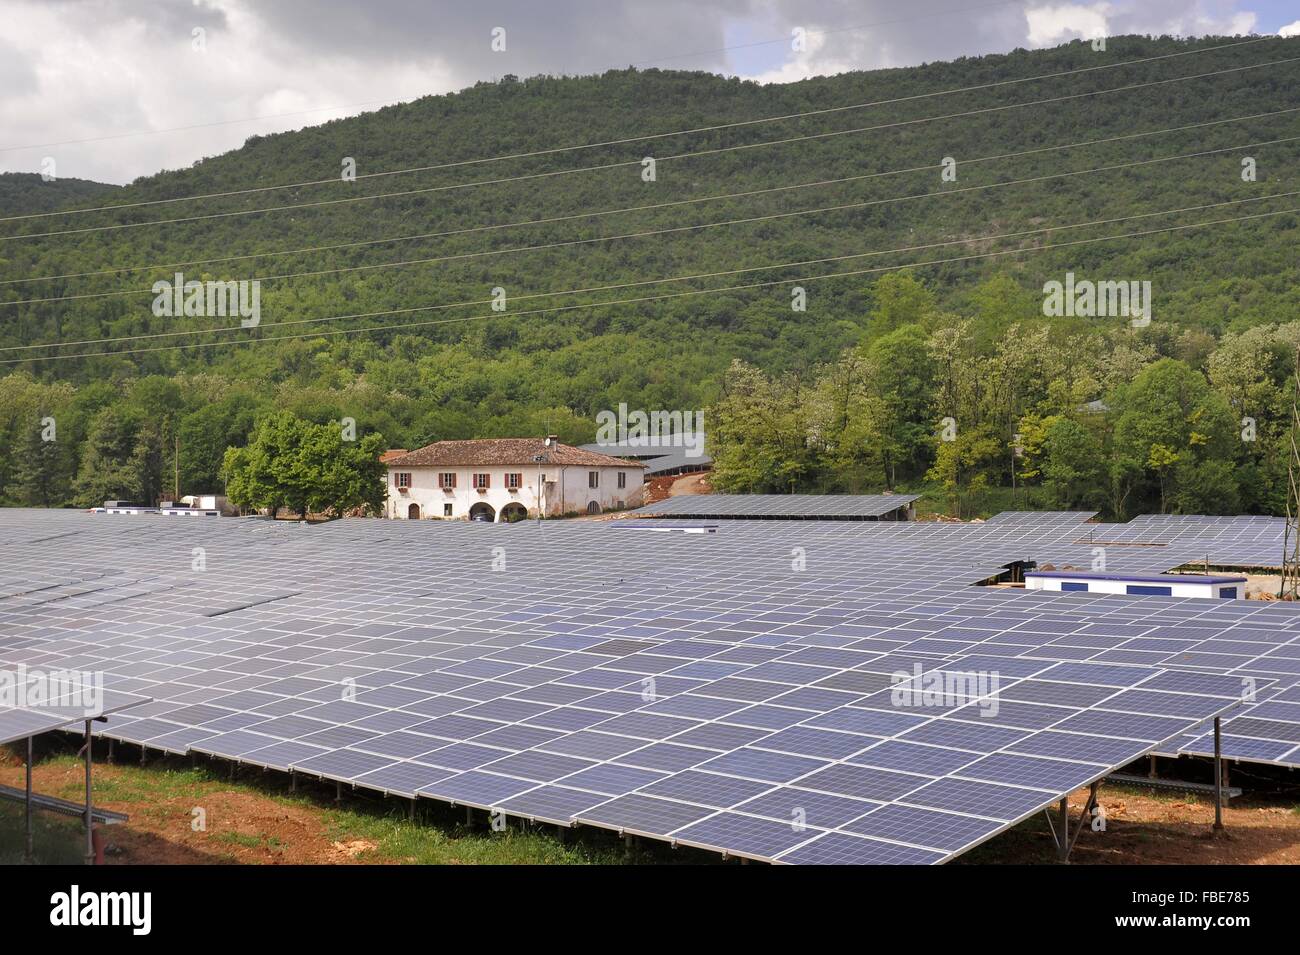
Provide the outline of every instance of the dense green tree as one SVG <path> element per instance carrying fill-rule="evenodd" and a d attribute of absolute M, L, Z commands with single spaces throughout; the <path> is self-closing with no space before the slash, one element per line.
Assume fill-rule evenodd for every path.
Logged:
<path fill-rule="evenodd" d="M 899 479 L 913 479 L 923 472 L 932 441 L 935 417 L 934 400 L 934 365 L 926 335 L 918 325 L 908 323 L 876 339 L 867 348 L 867 388 L 877 403 L 882 478 L 886 487 L 893 488 Z"/>
<path fill-rule="evenodd" d="M 336 424 L 317 424 L 301 418 L 286 410 L 263 417 L 254 428 L 252 440 L 244 447 L 228 449 L 222 468 L 230 501 L 242 507 L 267 510 L 273 515 L 284 507 L 304 518 L 311 512 L 336 516 L 357 508 L 383 511 L 386 472 L 378 458 L 385 446 L 383 436 L 376 433 L 351 438 Z"/>
<path fill-rule="evenodd" d="M 1116 391 L 1111 403 L 1117 413 L 1114 440 L 1119 457 L 1127 463 L 1128 470 L 1141 472 L 1139 494 L 1145 489 L 1147 502 L 1158 502 L 1162 514 L 1172 499 L 1203 499 L 1208 481 L 1216 478 L 1224 481 L 1218 489 L 1220 500 L 1229 505 L 1237 499 L 1238 491 L 1231 469 L 1206 469 L 1201 466 L 1210 459 L 1224 460 L 1235 454 L 1238 434 L 1233 415 L 1226 400 L 1211 390 L 1203 375 L 1178 360 L 1164 358 L 1142 371 L 1131 384 Z"/>

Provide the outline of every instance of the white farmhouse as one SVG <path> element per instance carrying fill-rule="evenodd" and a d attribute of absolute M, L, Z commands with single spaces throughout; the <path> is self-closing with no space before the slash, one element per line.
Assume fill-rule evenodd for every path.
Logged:
<path fill-rule="evenodd" d="M 508 521 L 541 514 L 553 516 L 576 513 L 596 514 L 609 509 L 638 506 L 642 504 L 645 464 L 561 444 L 554 435 L 547 438 L 524 438 L 442 441 L 405 453 L 390 452 L 381 457 L 388 470 L 387 517 L 399 519 L 482 519 Z"/>

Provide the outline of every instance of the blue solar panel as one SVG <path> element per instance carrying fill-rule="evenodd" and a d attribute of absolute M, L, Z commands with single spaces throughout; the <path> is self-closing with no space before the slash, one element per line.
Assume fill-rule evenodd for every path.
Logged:
<path fill-rule="evenodd" d="M 762 859 L 770 859 L 812 838 L 819 833 L 804 826 L 786 824 L 734 813 L 722 812 L 683 828 L 674 837 L 682 844 L 723 850 Z"/>
<path fill-rule="evenodd" d="M 1006 821 L 1014 821 L 1051 801 L 1051 794 L 1041 790 L 1025 789 L 984 782 L 945 777 L 907 794 L 906 802 L 913 805 L 966 813 Z"/>
<path fill-rule="evenodd" d="M 77 528 L 69 544 L 33 547 L 20 572 L 50 577 L 41 597 L 0 568 L 0 613 L 17 628 L 0 636 L 0 665 L 34 653 L 101 664 L 116 687 L 154 695 L 160 705 L 107 728 L 115 738 L 210 751 L 274 768 L 291 767 L 385 791 L 481 805 L 549 821 L 623 827 L 649 835 L 785 861 L 933 861 L 965 848 L 903 827 L 929 817 L 935 831 L 988 836 L 988 822 L 966 823 L 975 810 L 912 804 L 943 797 L 941 784 L 1011 789 L 995 823 L 1030 799 L 1046 807 L 1083 773 L 1102 773 L 1174 737 L 1199 747 L 1197 722 L 1239 696 L 1242 673 L 1300 671 L 1300 608 L 1267 604 L 1091 595 L 1086 599 L 970 586 L 1025 555 L 1061 563 L 1092 556 L 1066 521 L 1006 521 L 985 525 L 729 523 L 713 535 L 609 535 L 580 522 L 510 528 L 366 521 L 296 529 L 235 520 L 180 532 L 136 523 L 140 546 L 124 551 L 121 532 L 82 515 L 52 516 Z M 1270 696 L 1252 714 L 1225 721 L 1225 749 L 1284 762 L 1300 741 L 1265 737 L 1292 733 L 1300 700 Z M 915 668 L 997 675 L 996 696 L 896 707 L 892 675 Z M 208 536 L 233 558 L 201 579 L 185 578 L 186 608 L 159 596 L 158 560 L 185 560 L 196 534 Z M 498 539 L 532 570 L 526 586 L 507 592 L 452 557 Z M 1166 570 L 1175 550 L 1109 547 L 1107 561 L 1147 573 Z M 66 566 L 134 564 L 129 583 L 101 574 L 91 589 L 70 594 Z M 813 575 L 788 570 L 792 545 L 836 556 Z M 820 833 L 852 822 L 886 799 L 876 831 Z M 1165 672 L 1100 662 L 1154 660 L 1174 666 L 1219 667 L 1219 672 Z M 287 565 L 298 569 L 300 594 L 260 585 Z M 794 813 L 803 815 L 808 838 L 792 844 Z M 344 679 L 359 688 L 356 700 L 339 699 Z M 622 569 L 613 579 L 591 569 L 608 564 Z M 6 531 L 24 516 L 0 513 Z M 426 568 L 435 565 L 443 576 L 431 586 Z"/>
<path fill-rule="evenodd" d="M 1056 792 L 1069 792 L 1092 781 L 1105 773 L 1107 768 L 1104 764 L 1084 763 L 1006 753 L 996 753 L 961 768 L 958 775 L 963 778 L 1031 787 Z"/>
<path fill-rule="evenodd" d="M 922 840 L 927 847 L 945 852 L 956 852 L 1000 830 L 1003 824 L 999 821 L 890 803 L 845 825 L 845 831 L 863 835 L 898 841 Z"/>
<path fill-rule="evenodd" d="M 731 752 L 714 758 L 699 765 L 701 769 L 775 783 L 788 782 L 826 765 L 825 761 L 787 754 L 772 752 L 747 747 L 743 747 Z"/>
<path fill-rule="evenodd" d="M 842 833 L 827 833 L 802 846 L 790 850 L 777 857 L 779 861 L 791 864 L 842 865 L 886 865 L 893 864 L 926 865 L 943 861 L 945 853 L 905 846 L 890 842 Z"/>
<path fill-rule="evenodd" d="M 787 786 L 779 786 L 736 806 L 736 810 L 748 814 L 770 818 L 788 823 L 802 823 L 817 828 L 836 828 L 877 807 L 880 803 Z"/>
<path fill-rule="evenodd" d="M 453 802 L 488 809 L 495 808 L 503 800 L 535 787 L 537 783 L 503 776 L 495 775 L 480 771 L 470 771 L 446 777 L 421 787 L 419 793 Z"/>

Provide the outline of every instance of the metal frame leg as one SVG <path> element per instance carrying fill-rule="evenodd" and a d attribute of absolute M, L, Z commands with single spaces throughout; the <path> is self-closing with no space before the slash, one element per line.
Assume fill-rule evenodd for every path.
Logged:
<path fill-rule="evenodd" d="M 1222 818 L 1223 798 L 1223 781 L 1224 769 L 1221 751 L 1221 717 L 1214 717 L 1214 756 L 1215 820 L 1213 830 L 1217 832 L 1224 829 Z"/>
<path fill-rule="evenodd" d="M 1058 861 L 1062 864 L 1068 864 L 1068 858 L 1070 849 L 1069 830 L 1069 814 L 1068 795 L 1060 800 L 1058 808 L 1060 835 L 1058 839 Z"/>
<path fill-rule="evenodd" d="M 93 763 L 92 742 L 92 720 L 88 718 L 85 722 L 85 743 L 84 747 L 85 759 L 85 828 L 86 850 L 85 861 L 87 865 L 93 864 L 95 859 L 95 852 L 93 831 L 92 767 Z"/>
<path fill-rule="evenodd" d="M 29 736 L 26 740 L 25 773 L 25 860 L 30 863 L 34 859 L 33 844 L 32 796 L 33 792 L 33 738 Z"/>
<path fill-rule="evenodd" d="M 1100 781 L 1095 781 L 1090 785 L 1089 796 L 1084 806 L 1078 823 L 1071 837 L 1069 829 L 1069 818 L 1068 795 L 1058 802 L 1057 821 L 1054 821 L 1050 810 L 1044 809 L 1050 831 L 1057 849 L 1059 864 L 1069 864 L 1069 856 L 1080 835 L 1091 817 L 1092 810 L 1097 804 L 1097 795 Z"/>

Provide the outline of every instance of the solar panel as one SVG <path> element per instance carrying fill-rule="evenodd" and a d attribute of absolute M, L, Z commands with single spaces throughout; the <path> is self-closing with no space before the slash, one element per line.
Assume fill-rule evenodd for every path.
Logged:
<path fill-rule="evenodd" d="M 315 528 L 253 520 L 194 521 L 0 511 L 0 545 L 22 555 L 0 568 L 0 665 L 79 666 L 103 672 L 111 690 L 153 696 L 157 702 L 100 727 L 101 734 L 180 752 L 197 751 L 411 797 L 434 798 L 562 824 L 578 822 L 779 862 L 939 862 L 1012 824 L 1027 801 L 1049 806 L 1077 780 L 1100 776 L 1175 736 L 1195 744 L 1204 719 L 1237 701 L 1245 677 L 1263 686 L 1259 706 L 1291 702 L 1263 692 L 1293 664 L 1300 614 L 1284 604 L 1089 595 L 1089 600 L 972 586 L 1015 561 L 1043 555 L 1085 566 L 1093 557 L 1072 520 L 1014 520 L 962 526 L 886 521 L 728 521 L 710 535 L 612 534 L 598 521 L 509 526 L 344 520 Z M 943 664 L 1000 676 L 996 714 L 969 700 L 912 708 L 893 704 L 891 689 Z M 1169 545 L 1109 555 L 1108 560 L 1154 573 L 1183 554 Z M 1281 740 L 1241 734 L 1242 745 L 1278 759 Z M 496 546 L 527 579 L 492 573 Z M 208 571 L 191 573 L 189 551 L 200 544 L 209 551 Z M 1268 710 L 1259 723 L 1296 724 L 1287 710 Z M 1282 732 L 1243 722 L 1246 732 Z"/>
<path fill-rule="evenodd" d="M 712 494 L 676 496 L 632 510 L 631 514 L 709 520 L 729 518 L 818 519 L 878 519 L 909 507 L 920 495 L 781 495 Z"/>

